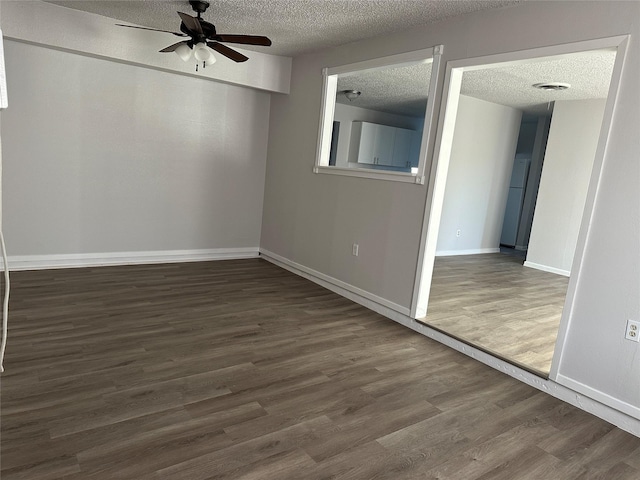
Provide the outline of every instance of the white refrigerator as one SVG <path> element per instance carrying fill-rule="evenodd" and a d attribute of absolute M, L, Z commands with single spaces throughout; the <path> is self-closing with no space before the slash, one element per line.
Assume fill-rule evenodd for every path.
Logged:
<path fill-rule="evenodd" d="M 500 244 L 505 246 L 514 247 L 516 243 L 517 234 L 521 216 L 526 186 L 531 160 L 530 155 L 518 154 L 515 157 L 504 217 Z"/>

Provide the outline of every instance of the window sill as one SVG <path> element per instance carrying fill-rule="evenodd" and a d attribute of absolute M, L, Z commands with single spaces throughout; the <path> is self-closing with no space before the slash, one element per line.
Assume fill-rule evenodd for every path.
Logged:
<path fill-rule="evenodd" d="M 364 168 L 347 168 L 331 166 L 315 166 L 313 170 L 314 173 L 337 175 L 392 181 L 424 185 L 424 176 L 422 175 L 403 172 L 384 171 L 378 170 L 372 170 Z"/>

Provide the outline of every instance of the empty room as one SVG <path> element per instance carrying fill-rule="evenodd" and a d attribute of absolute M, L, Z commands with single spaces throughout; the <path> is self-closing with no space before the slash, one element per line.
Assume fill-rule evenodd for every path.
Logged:
<path fill-rule="evenodd" d="M 640 1 L 432 0 L 266 0 L 246 1 L 131 0 L 1 0 L 0 5 L 0 124 L 3 335 L 0 381 L 0 475 L 3 479 L 559 479 L 640 479 L 640 85 Z"/>

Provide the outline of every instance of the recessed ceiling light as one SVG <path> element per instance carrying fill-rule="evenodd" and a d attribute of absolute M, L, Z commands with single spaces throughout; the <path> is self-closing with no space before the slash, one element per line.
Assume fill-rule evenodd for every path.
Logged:
<path fill-rule="evenodd" d="M 559 91 L 564 90 L 570 88 L 570 84 L 566 83 L 556 82 L 546 82 L 544 83 L 538 83 L 533 85 L 533 87 L 543 90 Z"/>

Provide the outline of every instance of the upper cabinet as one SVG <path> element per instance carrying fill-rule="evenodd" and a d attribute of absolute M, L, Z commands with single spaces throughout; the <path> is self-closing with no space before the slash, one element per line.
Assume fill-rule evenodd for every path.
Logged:
<path fill-rule="evenodd" d="M 350 161 L 362 164 L 376 165 L 409 169 L 412 166 L 417 165 L 418 158 L 411 158 L 415 150 L 415 144 L 417 140 L 417 132 L 411 130 L 366 122 L 354 121 L 351 128 Z"/>
<path fill-rule="evenodd" d="M 420 133 L 415 131 L 401 128 L 395 128 L 394 147 L 394 151 L 393 155 L 394 161 L 394 165 L 410 168 L 413 167 L 418 167 L 419 159 L 420 138 Z"/>

